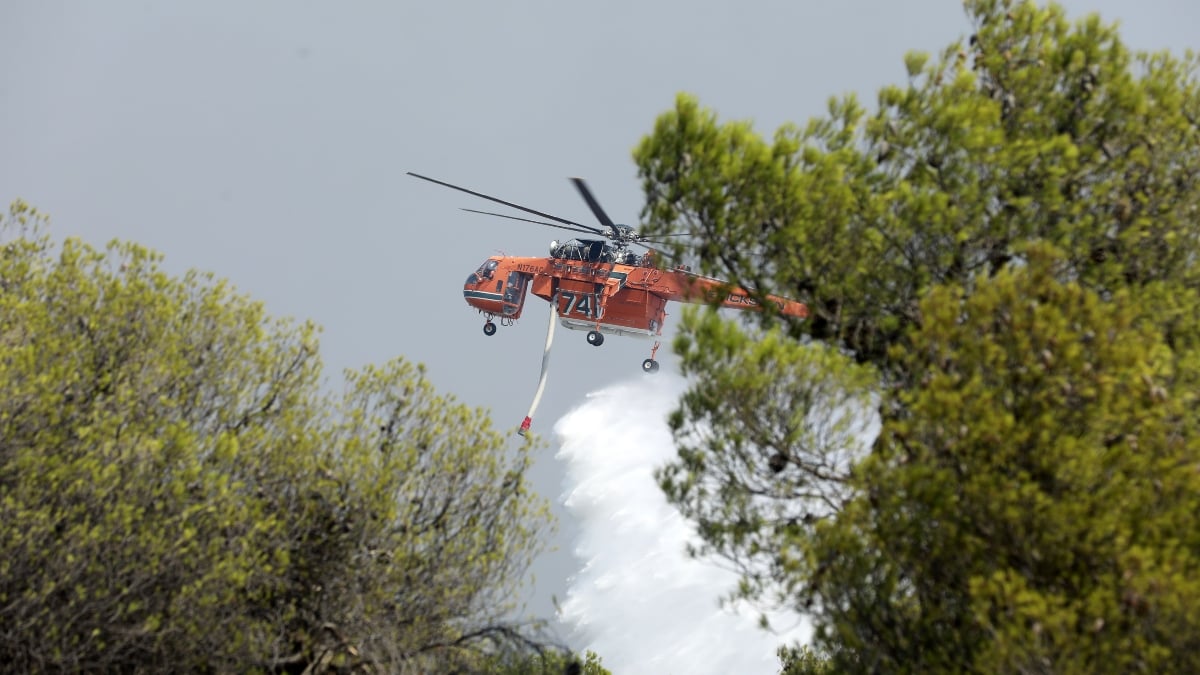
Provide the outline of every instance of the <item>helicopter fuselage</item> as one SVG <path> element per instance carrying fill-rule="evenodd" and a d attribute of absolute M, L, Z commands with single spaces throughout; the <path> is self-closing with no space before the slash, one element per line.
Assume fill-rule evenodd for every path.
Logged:
<path fill-rule="evenodd" d="M 654 337 L 661 335 L 668 302 L 716 303 L 729 308 L 761 310 L 760 302 L 749 292 L 718 280 L 694 274 L 681 268 L 659 268 L 648 255 L 631 264 L 575 259 L 564 257 L 530 257 L 492 256 L 468 277 L 463 290 L 466 303 L 491 317 L 499 317 L 504 324 L 520 319 L 528 293 L 552 303 L 563 327 L 615 335 Z M 802 303 L 775 296 L 766 296 L 764 301 L 772 303 L 782 314 L 799 317 L 807 316 L 807 308 Z"/>
<path fill-rule="evenodd" d="M 644 235 L 631 226 L 615 223 L 604 211 L 582 178 L 570 179 L 601 226 L 583 224 L 410 171 L 411 176 L 520 211 L 544 220 L 467 208 L 466 211 L 588 235 L 564 242 L 552 241 L 548 257 L 492 256 L 466 278 L 463 291 L 466 302 L 486 316 L 483 332 L 490 336 L 498 331 L 493 319 L 499 318 L 500 325 L 510 325 L 520 318 L 529 293 L 551 303 L 554 313 L 550 315 L 538 387 L 529 410 L 517 432 L 523 434 L 529 430 L 546 382 L 554 330 L 558 322 L 570 329 L 587 331 L 587 343 L 601 347 L 605 334 L 654 338 L 649 357 L 642 362 L 643 373 L 656 373 L 660 368 L 656 359 L 668 302 L 708 303 L 728 308 L 775 311 L 786 316 L 806 318 L 808 309 L 803 303 L 770 294 L 752 293 L 720 279 L 694 274 L 681 264 L 671 269 L 662 267 L 652 244 L 663 244 L 669 236 L 695 236 L 689 232 L 667 232 L 654 237 Z M 643 246 L 648 252 L 638 255 L 629 247 Z"/>
<path fill-rule="evenodd" d="M 755 310 L 773 309 L 783 315 L 801 318 L 807 317 L 806 305 L 780 296 L 755 294 L 721 280 L 694 274 L 681 265 L 671 269 L 660 267 L 657 255 L 648 244 L 662 244 L 665 237 L 692 235 L 687 232 L 666 233 L 656 237 L 645 237 L 632 226 L 615 223 L 601 207 L 582 178 L 570 179 L 601 226 L 580 223 L 409 171 L 411 176 L 545 219 L 536 221 L 527 217 L 469 209 L 463 210 L 588 235 L 590 237 L 550 243 L 550 257 L 492 256 L 466 278 L 463 291 L 467 303 L 487 316 L 483 329 L 486 335 L 496 334 L 495 317 L 508 326 L 521 317 L 526 297 L 530 293 L 551 303 L 559 320 L 566 328 L 587 331 L 587 341 L 597 347 L 604 343 L 604 334 L 658 338 L 661 334 L 669 301 L 715 304 L 724 307 Z M 642 367 L 645 372 L 655 372 L 659 369 L 654 357 L 661 343 L 656 339 Z M 547 336 L 547 357 L 556 323 L 551 320 Z M 642 256 L 629 249 L 635 245 L 649 249 Z M 546 361 L 543 357 L 543 384 Z"/>

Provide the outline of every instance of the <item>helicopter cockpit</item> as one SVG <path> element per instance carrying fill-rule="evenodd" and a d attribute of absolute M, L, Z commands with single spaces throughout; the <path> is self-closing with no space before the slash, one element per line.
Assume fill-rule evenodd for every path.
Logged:
<path fill-rule="evenodd" d="M 504 276 L 504 270 L 500 270 L 501 276 L 496 278 L 496 273 L 501 261 L 494 257 L 488 259 L 474 272 L 467 277 L 463 291 L 468 304 L 484 312 L 501 316 L 506 320 L 519 316 L 532 275 L 514 270 L 509 271 Z"/>
<path fill-rule="evenodd" d="M 474 285 L 486 280 L 491 280 L 493 273 L 499 263 L 496 259 L 488 259 L 474 272 L 469 275 L 464 285 Z"/>

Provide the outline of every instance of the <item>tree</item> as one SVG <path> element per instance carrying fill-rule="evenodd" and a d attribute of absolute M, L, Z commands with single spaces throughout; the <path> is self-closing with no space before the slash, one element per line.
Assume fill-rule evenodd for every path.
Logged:
<path fill-rule="evenodd" d="M 1196 55 L 1132 54 L 1096 15 L 1071 24 L 1059 6 L 971 0 L 965 3 L 973 33 L 934 59 L 915 53 L 906 56 L 907 84 L 883 88 L 870 114 L 852 96 L 831 100 L 827 117 L 780 129 L 768 144 L 745 123 L 723 123 L 691 97 L 681 96 L 634 153 L 647 195 L 645 232 L 690 230 L 699 236 L 676 254 L 691 256 L 702 271 L 807 302 L 811 319 L 801 322 L 763 312 L 745 328 L 699 312 L 685 319 L 676 348 L 693 383 L 672 419 L 681 457 L 659 475 L 669 498 L 697 522 L 710 551 L 734 560 L 744 571 L 743 596 L 784 600 L 813 615 L 835 670 L 1051 671 L 1191 668 L 1197 622 L 1190 610 L 1198 549 L 1194 531 L 1195 404 L 1200 346 L 1200 94 Z M 841 401 L 843 415 L 875 415 L 881 430 L 869 450 L 812 441 L 804 432 L 759 434 L 756 424 L 792 409 L 811 431 L 813 400 Z M 796 352 L 816 350 L 802 365 L 752 374 L 761 364 L 798 363 Z M 846 472 L 816 471 L 848 453 L 854 457 Z M 782 507 L 760 497 L 774 474 L 771 495 L 789 495 Z M 740 402 L 772 401 L 759 416 Z M 1116 655 L 1120 643 L 1137 657 Z"/>
<path fill-rule="evenodd" d="M 965 295 L 960 287 L 938 287 L 920 304 L 923 322 L 896 351 L 906 370 L 922 373 L 922 385 L 896 394 L 906 414 L 888 421 L 874 453 L 860 464 L 862 493 L 832 522 L 818 525 L 809 549 L 814 565 L 809 587 L 822 603 L 823 636 L 850 650 L 852 664 L 870 670 L 1018 672 L 1191 672 L 1200 667 L 1197 635 L 1200 567 L 1198 440 L 1190 419 L 1191 397 L 1171 392 L 1175 376 L 1172 355 L 1156 325 L 1140 316 L 1128 291 L 1102 302 L 1098 293 L 1056 279 L 1040 250 L 1028 266 L 1004 269 Z"/>
<path fill-rule="evenodd" d="M 1072 28 L 1059 8 L 1023 4 L 1008 12 L 1000 0 L 971 0 L 966 7 L 976 30 L 967 44 L 952 44 L 935 63 L 915 52 L 906 58 L 909 82 L 880 90 L 878 111 L 869 116 L 853 95 L 829 101 L 829 116 L 803 127 L 783 126 L 768 145 L 744 122 L 723 123 L 684 94 L 634 152 L 646 194 L 647 232 L 684 227 L 700 235 L 694 251 L 701 269 L 806 301 L 812 316 L 806 321 L 790 320 L 793 333 L 845 346 L 860 360 L 887 369 L 888 350 L 919 317 L 915 305 L 931 286 L 989 275 L 1009 264 L 1029 241 L 1046 240 L 1060 247 L 1073 272 L 1102 293 L 1119 285 L 1172 281 L 1194 285 L 1200 156 L 1193 152 L 1200 123 L 1195 54 L 1181 61 L 1166 54 L 1131 56 L 1113 29 L 1093 15 Z"/>
<path fill-rule="evenodd" d="M 675 347 L 691 384 L 668 421 L 675 434 L 678 459 L 660 470 L 657 478 L 670 499 L 697 523 L 703 544 L 691 553 L 720 556 L 732 562 L 742 577 L 738 595 L 769 598 L 786 604 L 796 589 L 791 583 L 803 552 L 787 543 L 808 524 L 837 510 L 848 496 L 849 472 L 854 455 L 864 450 L 859 439 L 868 432 L 871 422 L 856 412 L 871 404 L 871 369 L 853 363 L 840 351 L 787 339 L 778 329 L 751 335 L 713 313 L 685 313 Z"/>
<path fill-rule="evenodd" d="M 160 269 L 160 256 L 134 244 L 113 242 L 104 252 L 68 239 L 55 256 L 41 214 L 18 201 L 0 227 L 0 551 L 0 659 L 17 670 L 118 670 L 317 671 L 367 666 L 390 670 L 415 667 L 443 669 L 478 662 L 484 652 L 530 644 L 534 637 L 512 618 L 514 595 L 548 525 L 547 509 L 525 482 L 531 445 L 510 448 L 486 416 L 436 392 L 420 367 L 401 360 L 348 373 L 341 397 L 322 391 L 315 326 L 270 319 L 261 305 L 233 292 L 227 283 L 193 272 L 177 278 Z"/>

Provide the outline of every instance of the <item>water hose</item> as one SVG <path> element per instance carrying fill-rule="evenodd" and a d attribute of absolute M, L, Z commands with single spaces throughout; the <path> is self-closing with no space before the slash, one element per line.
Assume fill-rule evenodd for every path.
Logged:
<path fill-rule="evenodd" d="M 550 305 L 549 322 L 545 347 L 542 362 L 539 383 L 529 411 L 520 426 L 518 433 L 523 436 L 530 429 L 533 417 L 540 402 L 547 379 L 549 362 L 555 327 L 558 318 L 557 305 L 557 293 Z"/>

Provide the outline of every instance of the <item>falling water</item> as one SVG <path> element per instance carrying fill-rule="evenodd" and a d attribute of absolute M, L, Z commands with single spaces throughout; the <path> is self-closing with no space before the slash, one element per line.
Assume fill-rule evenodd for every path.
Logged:
<path fill-rule="evenodd" d="M 789 631 L 778 635 L 758 628 L 758 612 L 750 608 L 721 608 L 718 600 L 735 586 L 737 575 L 709 561 L 690 559 L 685 552 L 686 543 L 697 539 L 693 528 L 667 501 L 652 477 L 655 469 L 670 460 L 674 452 L 666 418 L 685 386 L 680 378 L 663 374 L 609 387 L 588 396 L 588 400 L 559 420 L 554 428 L 561 446 L 557 457 L 566 464 L 566 505 L 582 528 L 574 550 L 583 567 L 570 583 L 560 618 L 577 632 L 577 641 L 601 656 L 606 667 L 618 674 L 777 673 L 780 667 L 775 653 L 779 644 L 808 640 L 809 628 L 793 616 L 771 615 L 772 625 Z"/>

